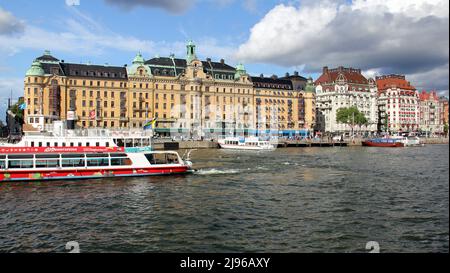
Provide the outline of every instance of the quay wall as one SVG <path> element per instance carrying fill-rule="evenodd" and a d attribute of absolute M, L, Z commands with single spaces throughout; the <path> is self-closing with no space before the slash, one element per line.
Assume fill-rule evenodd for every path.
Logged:
<path fill-rule="evenodd" d="M 153 148 L 156 150 L 163 150 L 192 149 L 214 149 L 219 148 L 218 142 L 213 141 L 167 141 L 165 142 L 159 142 L 153 143 Z M 363 139 L 356 139 L 352 140 L 348 140 L 342 143 L 334 141 L 330 142 L 324 140 L 322 141 L 280 141 L 278 146 L 279 148 L 290 147 L 326 147 L 347 146 L 349 147 L 362 146 Z M 421 141 L 425 144 L 449 144 L 449 138 L 422 138 Z"/>

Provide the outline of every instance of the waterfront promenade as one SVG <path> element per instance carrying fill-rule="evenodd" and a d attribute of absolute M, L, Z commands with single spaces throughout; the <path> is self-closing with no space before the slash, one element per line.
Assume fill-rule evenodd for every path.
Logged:
<path fill-rule="evenodd" d="M 278 148 L 297 147 L 339 147 L 358 146 L 362 146 L 362 141 L 365 140 L 361 138 L 357 138 L 353 140 L 347 139 L 342 142 L 324 139 L 296 140 L 284 140 L 286 139 L 279 140 Z M 186 149 L 212 149 L 219 148 L 218 143 L 215 141 L 207 140 L 209 141 L 180 141 L 162 140 L 158 140 L 152 144 L 155 150 Z M 428 145 L 433 144 L 449 144 L 449 138 L 421 138 L 421 142 Z"/>

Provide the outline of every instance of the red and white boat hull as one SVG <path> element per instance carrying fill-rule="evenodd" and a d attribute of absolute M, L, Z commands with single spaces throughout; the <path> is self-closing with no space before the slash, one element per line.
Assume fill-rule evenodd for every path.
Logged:
<path fill-rule="evenodd" d="M 29 181 L 75 179 L 87 179 L 121 177 L 129 177 L 184 174 L 191 173 L 191 163 L 182 159 L 177 152 L 157 152 L 153 151 L 137 152 L 124 152 L 123 148 L 95 147 L 86 147 L 66 148 L 20 148 L 14 147 L 9 150 L 2 148 L 0 155 L 0 182 L 7 181 Z"/>

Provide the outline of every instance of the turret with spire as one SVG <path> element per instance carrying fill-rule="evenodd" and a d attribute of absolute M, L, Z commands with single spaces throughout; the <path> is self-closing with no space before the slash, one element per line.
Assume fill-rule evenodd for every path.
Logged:
<path fill-rule="evenodd" d="M 196 52 L 196 45 L 194 44 L 192 40 L 190 40 L 187 44 L 186 46 L 187 50 L 187 56 L 186 61 L 187 59 L 187 64 L 190 64 L 192 61 L 197 59 Z"/>

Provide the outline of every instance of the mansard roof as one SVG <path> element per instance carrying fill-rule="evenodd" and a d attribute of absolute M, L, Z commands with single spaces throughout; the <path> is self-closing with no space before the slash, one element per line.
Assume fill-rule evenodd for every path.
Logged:
<path fill-rule="evenodd" d="M 428 92 L 424 90 L 422 90 L 422 91 L 419 95 L 419 99 L 422 101 L 430 100 L 439 101 L 439 96 L 438 96 L 436 91 L 432 91 Z"/>
<path fill-rule="evenodd" d="M 35 59 L 41 62 L 59 62 L 59 59 L 56 58 L 51 55 L 47 55 L 45 54 Z"/>
<path fill-rule="evenodd" d="M 290 80 L 274 78 L 275 77 L 263 77 L 259 76 L 261 77 L 250 77 L 250 78 L 253 83 L 254 87 L 259 88 L 264 88 L 281 89 L 292 90 L 293 88 L 292 82 Z"/>
<path fill-rule="evenodd" d="M 70 63 L 60 63 L 65 75 L 68 76 L 84 77 L 93 78 L 98 78 L 121 79 L 127 79 L 127 74 L 126 67 L 107 66 L 99 65 L 78 64 Z"/>
<path fill-rule="evenodd" d="M 178 75 L 184 72 L 187 66 L 187 62 L 186 59 L 175 58 L 167 57 L 155 57 L 144 62 L 151 67 L 153 75 L 161 75 L 174 76 L 174 71 Z M 214 77 L 219 76 L 216 78 L 222 78 L 221 75 L 232 76 L 234 77 L 236 70 L 235 68 L 227 64 L 222 60 L 219 62 L 214 62 L 208 59 L 202 62 L 203 69 Z"/>
<path fill-rule="evenodd" d="M 316 85 L 321 84 L 332 84 L 336 83 L 337 79 L 341 74 L 345 79 L 347 83 L 358 84 L 362 84 L 366 85 L 369 84 L 368 79 L 366 79 L 361 73 L 361 69 L 347 68 L 340 66 L 340 67 L 333 69 L 328 69 L 328 67 L 324 67 L 322 75 L 318 78 L 315 82 Z"/>
<path fill-rule="evenodd" d="M 378 90 L 378 92 L 383 92 L 388 89 L 391 88 L 399 88 L 405 90 L 413 91 L 417 89 L 409 83 L 406 79 L 404 75 L 400 75 L 392 74 L 391 75 L 377 76 L 376 79 L 377 86 Z"/>

